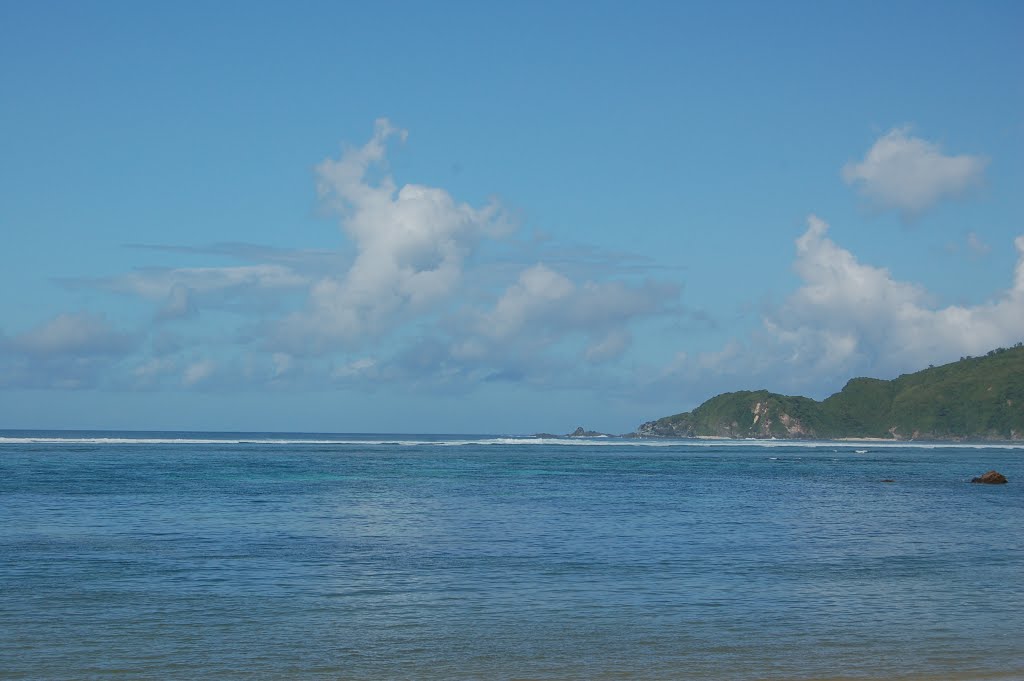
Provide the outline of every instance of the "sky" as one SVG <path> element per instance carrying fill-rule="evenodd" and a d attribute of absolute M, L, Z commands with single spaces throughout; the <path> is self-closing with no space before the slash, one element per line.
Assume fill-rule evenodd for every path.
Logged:
<path fill-rule="evenodd" d="M 1017 2 L 571 2 L 219 3 L 0 2 L 0 428 L 447 433 L 628 432 L 644 421 L 691 409 L 721 391 L 762 388 L 823 399 L 856 375 L 886 378 L 1024 341 L 1024 6 Z"/>

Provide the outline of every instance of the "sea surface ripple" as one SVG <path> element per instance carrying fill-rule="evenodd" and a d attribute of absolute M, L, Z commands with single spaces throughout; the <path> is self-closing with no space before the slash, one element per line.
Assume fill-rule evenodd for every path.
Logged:
<path fill-rule="evenodd" d="M 567 679 L 903 679 L 1024 679 L 1024 453 L 1019 446 L 909 446 L 890 443 L 784 443 L 526 439 L 482 436 L 3 432 L 0 437 L 0 679 L 82 678 Z M 1011 479 L 1007 486 L 971 485 L 970 478 L 994 467 Z"/>

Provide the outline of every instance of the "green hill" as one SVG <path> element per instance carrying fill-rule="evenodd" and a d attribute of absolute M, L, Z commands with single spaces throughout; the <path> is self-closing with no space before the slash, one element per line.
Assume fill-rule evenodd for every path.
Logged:
<path fill-rule="evenodd" d="M 855 377 L 839 392 L 820 402 L 805 397 L 780 395 L 766 390 L 725 393 L 708 400 L 694 410 L 642 424 L 636 434 L 642 437 L 698 437 L 826 439 L 843 438 L 885 438 L 901 440 L 1024 440 L 1024 347 L 1019 343 L 1012 348 L 993 350 L 983 357 L 966 357 L 959 361 L 886 380 Z"/>

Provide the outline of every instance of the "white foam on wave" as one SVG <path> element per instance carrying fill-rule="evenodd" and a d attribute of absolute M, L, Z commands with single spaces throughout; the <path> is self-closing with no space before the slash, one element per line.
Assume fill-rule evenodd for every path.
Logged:
<path fill-rule="evenodd" d="M 259 441 L 250 440 L 212 439 L 188 438 L 157 438 L 103 437 L 0 437 L 0 444 L 134 444 L 230 444 L 259 443 Z M 268 440 L 265 442 L 289 443 L 283 440 Z"/>
<path fill-rule="evenodd" d="M 101 445 L 246 445 L 410 447 L 517 446 L 555 446 L 675 448 L 817 448 L 828 447 L 834 450 L 866 454 L 866 450 L 854 448 L 867 443 L 854 441 L 802 441 L 790 440 L 667 439 L 617 438 L 613 437 L 593 438 L 546 438 L 519 436 L 453 438 L 440 440 L 387 438 L 377 439 L 342 438 L 318 439 L 284 438 L 211 438 L 127 437 L 0 436 L 0 444 Z M 870 446 L 874 449 L 1024 449 L 1024 442 L 982 443 L 870 441 Z M 837 445 L 846 449 L 834 449 Z"/>
<path fill-rule="evenodd" d="M 568 446 L 643 446 L 656 447 L 675 446 L 686 443 L 670 440 L 656 440 L 622 439 L 605 436 L 592 438 L 547 438 L 525 437 L 508 437 L 486 438 L 481 439 L 437 442 L 428 444 L 451 445 L 539 445 Z"/>
<path fill-rule="evenodd" d="M 105 445 L 109 444 L 154 445 L 314 445 L 413 445 L 436 444 L 430 441 L 416 440 L 404 440 L 308 439 L 245 438 L 237 439 L 200 438 L 94 437 L 0 437 L 0 445 L 5 444 L 90 444 Z"/>
<path fill-rule="evenodd" d="M 622 440 L 606 437 L 602 439 L 510 437 L 476 438 L 440 440 L 414 439 L 300 439 L 254 438 L 229 439 L 210 438 L 92 437 L 58 437 L 50 436 L 6 437 L 0 436 L 0 444 L 79 444 L 112 445 L 125 444 L 138 445 L 331 445 L 384 446 L 417 446 L 522 445 L 613 446 L 649 446 L 660 447 L 684 444 L 679 441 L 659 440 Z"/>

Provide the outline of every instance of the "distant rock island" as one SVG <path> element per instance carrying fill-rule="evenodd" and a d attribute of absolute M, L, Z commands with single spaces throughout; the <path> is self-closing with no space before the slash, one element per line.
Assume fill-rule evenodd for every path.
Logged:
<path fill-rule="evenodd" d="M 896 440 L 1024 440 L 1024 347 L 1018 342 L 1013 348 L 998 348 L 981 357 L 963 357 L 959 361 L 900 376 L 893 380 L 854 378 L 839 392 L 820 402 L 806 397 L 782 395 L 765 390 L 724 393 L 706 401 L 696 409 L 642 424 L 634 436 L 682 438 L 696 437 L 810 439 L 873 438 Z"/>
<path fill-rule="evenodd" d="M 581 426 L 579 426 L 571 433 L 563 435 L 559 435 L 548 433 L 535 433 L 533 437 L 546 439 L 563 438 L 594 437 L 614 437 L 614 436 L 596 431 L 586 430 Z"/>

